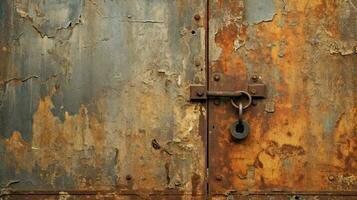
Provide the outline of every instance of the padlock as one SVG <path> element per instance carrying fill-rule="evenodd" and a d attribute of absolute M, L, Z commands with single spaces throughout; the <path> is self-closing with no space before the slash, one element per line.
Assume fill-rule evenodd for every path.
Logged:
<path fill-rule="evenodd" d="M 230 127 L 230 131 L 233 138 L 237 140 L 242 140 L 246 138 L 249 134 L 250 130 L 249 124 L 246 121 L 242 120 L 237 120 L 237 121 L 233 123 Z"/>

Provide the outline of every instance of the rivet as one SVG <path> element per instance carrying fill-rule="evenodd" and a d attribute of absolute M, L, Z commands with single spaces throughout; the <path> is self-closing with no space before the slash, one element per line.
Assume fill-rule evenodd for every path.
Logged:
<path fill-rule="evenodd" d="M 178 180 L 176 180 L 174 184 L 176 185 L 174 186 L 180 186 L 181 184 L 182 183 Z"/>
<path fill-rule="evenodd" d="M 200 16 L 201 15 L 198 14 L 194 15 L 194 19 L 198 21 L 199 19 L 200 21 Z"/>
<path fill-rule="evenodd" d="M 219 74 L 215 74 L 213 77 L 213 78 L 215 81 L 219 81 L 220 79 L 220 75 Z"/>
<path fill-rule="evenodd" d="M 335 179 L 335 177 L 331 175 L 327 178 L 331 181 L 334 181 Z"/>
<path fill-rule="evenodd" d="M 199 90 L 196 92 L 197 96 L 202 97 L 204 94 L 205 93 L 201 90 Z"/>
<path fill-rule="evenodd" d="M 255 82 L 259 81 L 258 80 L 258 76 L 256 75 L 254 75 L 250 78 Z"/>
<path fill-rule="evenodd" d="M 200 66 L 201 64 L 200 60 L 198 59 L 196 60 L 195 61 L 195 66 Z"/>
<path fill-rule="evenodd" d="M 217 181 L 221 181 L 223 179 L 222 175 L 218 175 L 215 177 Z"/>
<path fill-rule="evenodd" d="M 218 99 L 214 99 L 214 102 L 213 100 L 214 105 L 220 105 L 220 100 Z"/>
<path fill-rule="evenodd" d="M 133 178 L 132 177 L 131 175 L 126 175 L 126 180 L 129 181 Z"/>

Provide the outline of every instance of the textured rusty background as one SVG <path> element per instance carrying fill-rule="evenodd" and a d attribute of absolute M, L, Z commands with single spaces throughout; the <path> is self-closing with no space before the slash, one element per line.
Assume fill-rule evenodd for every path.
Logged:
<path fill-rule="evenodd" d="M 356 199 L 357 183 L 357 88 L 357 0 L 206 0 L 169 0 L 1 0 L 0 8 L 0 199 L 203 199 L 206 195 L 206 151 L 208 151 L 208 189 L 214 199 Z M 208 56 L 208 84 L 210 90 L 231 90 L 244 89 L 255 73 L 268 87 L 268 97 L 247 110 L 243 117 L 251 124 L 251 133 L 248 139 L 239 143 L 232 141 L 227 127 L 237 119 L 236 112 L 227 100 L 209 102 L 207 114 L 205 104 L 188 102 L 190 83 L 206 84 L 206 56 Z M 212 79 L 215 74 L 220 76 L 219 82 Z M 208 114 L 208 131 L 206 136 L 206 118 Z M 206 148 L 207 134 L 209 143 Z"/>
<path fill-rule="evenodd" d="M 115 1 L 89 0 L 1 0 L 0 5 L 0 179 L 1 192 L 0 197 L 12 191 L 19 194 L 25 194 L 29 191 L 45 194 L 61 194 L 61 199 L 67 199 L 72 194 L 96 194 L 90 191 L 113 191 L 117 196 L 134 194 L 140 197 L 162 194 L 162 198 L 170 194 L 178 196 L 203 195 L 205 191 L 205 136 L 199 132 L 199 125 L 205 127 L 205 110 L 203 104 L 193 104 L 188 101 L 188 85 L 193 82 L 205 84 L 205 19 L 206 5 L 204 1 L 182 0 L 173 1 L 169 0 L 119 0 Z M 200 14 L 200 19 L 193 17 Z"/>
<path fill-rule="evenodd" d="M 209 104 L 209 177 L 210 192 L 214 195 L 222 195 L 222 199 L 240 194 L 247 198 L 259 198 L 256 193 L 282 193 L 292 191 L 318 192 L 305 198 L 316 199 L 319 192 L 335 191 L 340 194 L 357 194 L 357 104 L 356 100 L 357 88 L 357 1 L 353 0 L 245 0 L 210 0 L 209 6 L 209 90 L 231 90 L 244 89 L 250 78 L 256 73 L 267 86 L 268 98 L 264 100 L 257 100 L 256 105 L 245 111 L 244 118 L 251 124 L 251 135 L 239 144 L 232 141 L 227 127 L 237 119 L 237 113 L 228 101 L 221 101 L 221 105 Z M 212 78 L 216 74 L 220 74 L 221 78 L 218 82 Z M 302 199 L 305 197 L 294 197 L 290 195 L 292 199 Z M 351 199 L 356 197 L 346 196 L 340 198 Z M 259 196 L 263 198 L 274 198 L 267 196 Z"/>

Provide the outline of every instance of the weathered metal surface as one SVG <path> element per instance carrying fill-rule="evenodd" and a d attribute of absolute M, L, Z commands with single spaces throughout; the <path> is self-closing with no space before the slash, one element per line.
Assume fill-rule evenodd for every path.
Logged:
<path fill-rule="evenodd" d="M 206 5 L 204 1 L 181 0 L 129 0 L 106 1 L 96 0 L 80 0 L 76 1 L 54 0 L 45 1 L 37 0 L 2 0 L 0 5 L 0 175 L 1 197 L 11 192 L 34 193 L 44 191 L 65 195 L 62 199 L 70 199 L 71 191 L 83 194 L 94 194 L 107 191 L 113 192 L 118 199 L 124 198 L 124 193 L 145 197 L 162 194 L 163 198 L 168 195 L 183 198 L 193 195 L 201 196 L 205 194 L 205 122 L 206 112 L 203 104 L 188 102 L 189 83 L 205 84 L 205 17 Z M 17 181 L 4 187 L 13 180 Z"/>
<path fill-rule="evenodd" d="M 313 192 L 313 194 L 301 197 L 301 199 L 346 199 L 353 199 L 357 193 L 357 104 L 356 99 L 357 89 L 357 0 L 301 0 L 297 1 L 283 0 L 246 1 L 240 0 L 209 0 L 209 90 L 230 91 L 245 88 L 253 75 L 260 78 L 267 86 L 267 98 L 246 110 L 243 117 L 250 125 L 251 132 L 247 139 L 237 143 L 230 136 L 229 127 L 237 118 L 237 113 L 228 100 L 220 103 L 209 102 L 209 193 L 218 199 L 233 199 L 237 197 L 244 199 L 300 199 L 288 194 L 292 191 Z M 254 194 L 257 192 L 271 192 L 268 196 Z M 219 81 L 214 79 L 214 74 L 221 74 Z M 322 195 L 330 191 L 332 196 Z M 273 192 L 286 192 L 281 194 Z"/>
<path fill-rule="evenodd" d="M 244 118 L 250 125 L 250 134 L 246 140 L 239 142 L 233 141 L 228 128 L 237 118 L 237 112 L 228 100 L 221 99 L 208 102 L 209 119 L 208 134 L 209 194 L 215 199 L 317 199 L 355 199 L 357 190 L 357 125 L 356 90 L 357 74 L 357 2 L 353 0 L 298 0 L 209 0 L 207 11 L 206 1 L 182 0 L 124 0 L 110 1 L 80 0 L 76 1 L 54 0 L 2 0 L 0 7 L 0 199 L 204 199 L 206 194 L 206 162 L 205 158 L 206 140 L 206 113 L 205 104 L 189 102 L 189 84 L 208 85 L 207 91 L 257 90 L 249 85 L 264 82 L 267 86 L 267 99 L 260 100 L 244 112 Z M 205 58 L 208 54 L 209 61 L 208 80 L 206 84 Z M 206 24 L 206 11 L 209 12 L 210 23 Z M 209 29 L 209 38 L 205 41 L 205 29 Z"/>
<path fill-rule="evenodd" d="M 248 84 L 248 86 L 246 90 L 229 91 L 207 91 L 207 86 L 198 84 L 194 84 L 190 85 L 190 100 L 194 101 L 199 100 L 206 100 L 209 98 L 219 98 L 223 97 L 227 98 L 231 98 L 235 99 L 243 96 L 245 95 L 241 93 L 248 93 L 253 99 L 253 97 L 258 98 L 265 98 L 266 94 L 266 88 L 265 84 L 261 83 L 251 83 L 253 84 Z"/>
<path fill-rule="evenodd" d="M 323 194 L 316 192 L 317 193 L 305 194 L 296 194 L 289 192 L 291 193 L 281 193 L 271 194 L 267 193 L 255 194 L 251 194 L 231 195 L 233 194 L 220 195 L 214 196 L 213 199 L 222 200 L 232 200 L 236 199 L 245 200 L 259 200 L 264 199 L 285 200 L 317 200 L 315 199 L 322 200 L 356 200 L 357 196 L 354 194 Z"/>

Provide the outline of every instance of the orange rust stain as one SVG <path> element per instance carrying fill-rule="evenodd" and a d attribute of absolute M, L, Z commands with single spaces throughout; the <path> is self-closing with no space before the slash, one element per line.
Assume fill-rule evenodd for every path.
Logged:
<path fill-rule="evenodd" d="M 179 17 L 178 15 L 179 18 L 183 18 L 184 17 L 185 9 L 185 5 L 186 1 L 182 0 L 178 1 L 179 6 L 178 4 Z"/>
<path fill-rule="evenodd" d="M 346 76 L 338 66 L 342 63 L 347 63 L 351 61 L 341 57 L 335 58 L 333 63 L 325 60 L 331 60 L 325 46 L 317 50 L 312 48 L 309 42 L 316 34 L 317 27 L 324 26 L 331 34 L 327 37 L 338 38 L 340 30 L 338 26 L 338 6 L 335 1 L 288 1 L 289 12 L 287 14 L 277 13 L 272 22 L 265 22 L 249 27 L 254 34 L 247 36 L 247 40 L 255 42 L 257 48 L 247 51 L 232 51 L 234 41 L 237 37 L 232 30 L 232 25 L 227 26 L 223 24 L 216 36 L 216 43 L 222 49 L 221 62 L 227 67 L 232 80 L 242 78 L 235 72 L 229 70 L 234 69 L 231 59 L 239 57 L 245 58 L 240 67 L 246 67 L 246 62 L 255 63 L 257 69 L 273 92 L 271 99 L 275 102 L 275 112 L 271 114 L 264 113 L 264 101 L 258 103 L 257 107 L 251 109 L 244 114 L 244 119 L 251 124 L 251 134 L 246 140 L 234 145 L 230 142 L 230 136 L 226 129 L 237 117 L 223 111 L 218 111 L 213 114 L 226 117 L 212 120 L 220 127 L 216 156 L 226 155 L 226 158 L 216 158 L 213 165 L 224 166 L 230 170 L 216 169 L 231 178 L 232 185 L 242 189 L 259 190 L 273 188 L 288 190 L 321 190 L 336 189 L 336 185 L 331 184 L 326 178 L 331 174 L 355 174 L 357 162 L 351 158 L 356 157 L 357 139 L 352 134 L 355 130 L 349 122 L 356 121 L 356 111 L 346 110 L 333 123 L 332 136 L 326 136 L 326 126 L 323 122 L 333 111 L 329 103 L 318 98 L 319 91 L 328 92 L 336 90 L 324 84 L 327 78 L 336 74 Z M 351 104 L 351 96 L 347 95 L 342 98 L 335 98 L 334 105 L 343 110 L 346 103 Z M 334 66 L 333 70 L 326 72 L 328 66 Z M 226 34 L 219 32 L 225 29 L 231 32 Z M 227 107 L 220 107 L 219 109 L 232 109 Z M 306 187 L 306 182 L 313 183 Z M 238 174 L 240 178 L 230 175 Z"/>
<path fill-rule="evenodd" d="M 226 0 L 217 0 L 216 4 L 219 8 L 223 8 L 224 4 L 224 1 Z"/>
<path fill-rule="evenodd" d="M 218 61 L 220 69 L 221 68 L 225 75 L 229 76 L 233 75 L 235 76 L 246 77 L 246 70 L 245 65 L 241 57 L 234 53 L 234 44 L 237 39 L 238 39 L 238 35 L 240 32 L 237 26 L 233 23 L 229 24 L 230 25 L 225 26 L 216 33 L 215 40 L 216 43 L 222 50 L 221 54 Z M 242 32 L 243 34 L 244 32 L 244 28 Z M 241 82 L 243 79 L 242 77 Z"/>
<path fill-rule="evenodd" d="M 231 0 L 226 4 L 230 5 L 228 7 L 229 12 L 233 18 L 239 17 L 241 19 L 245 19 L 244 10 L 245 6 L 244 8 L 244 1 L 242 0 Z"/>
<path fill-rule="evenodd" d="M 16 155 L 14 156 L 19 156 L 24 155 L 26 148 L 27 144 L 26 143 L 22 138 L 22 136 L 20 132 L 16 131 L 14 131 L 10 137 L 11 138 L 5 139 L 5 145 L 8 146 L 8 150 L 13 153 Z"/>
<path fill-rule="evenodd" d="M 21 133 L 17 132 L 14 132 L 11 137 L 4 141 L 6 151 L 10 154 L 14 156 L 15 162 L 11 162 L 12 164 L 16 164 L 16 169 L 20 170 L 21 169 L 31 171 L 33 167 L 37 164 L 44 170 L 51 164 L 58 164 L 65 168 L 66 172 L 70 173 L 73 169 L 71 163 L 80 161 L 78 160 L 74 160 L 74 156 L 78 151 L 85 150 L 93 146 L 97 154 L 100 154 L 103 149 L 103 143 L 104 131 L 103 127 L 94 116 L 89 115 L 84 106 L 81 107 L 78 115 L 71 116 L 67 114 L 63 123 L 56 117 L 52 114 L 51 109 L 53 106 L 50 97 L 41 98 L 38 108 L 33 117 L 33 138 L 31 142 L 26 142 L 22 140 Z M 89 161 L 93 167 L 101 161 L 94 158 Z"/>
<path fill-rule="evenodd" d="M 22 168 L 23 169 L 25 169 L 30 170 L 30 166 L 26 165 L 26 163 L 31 162 L 31 158 L 29 155 L 30 149 L 30 145 L 24 141 L 20 132 L 16 131 L 14 131 L 11 136 L 3 141 L 3 143 L 7 151 L 9 157 L 4 162 L 8 164 L 6 165 L 12 165 L 21 166 L 21 168 L 17 168 L 16 167 L 16 171 L 18 171 Z"/>
<path fill-rule="evenodd" d="M 338 4 L 336 1 L 328 1 L 319 0 L 315 1 L 311 1 L 310 4 L 311 9 L 312 7 L 313 13 L 313 17 L 317 22 L 315 23 L 320 24 L 324 24 L 324 25 L 326 29 L 331 35 L 334 38 L 338 37 L 340 32 L 338 23 L 336 19 L 338 19 L 339 15 Z"/>
<path fill-rule="evenodd" d="M 239 30 L 239 31 L 238 35 L 240 40 L 242 41 L 246 41 L 248 37 L 247 33 L 248 29 L 248 26 L 244 25 L 242 25 Z"/>
<path fill-rule="evenodd" d="M 232 52 L 233 50 L 234 41 L 236 40 L 238 32 L 238 27 L 233 23 L 230 24 L 224 27 L 218 31 L 215 37 L 215 41 L 218 46 L 222 49 L 223 53 L 223 55 L 226 55 Z"/>

